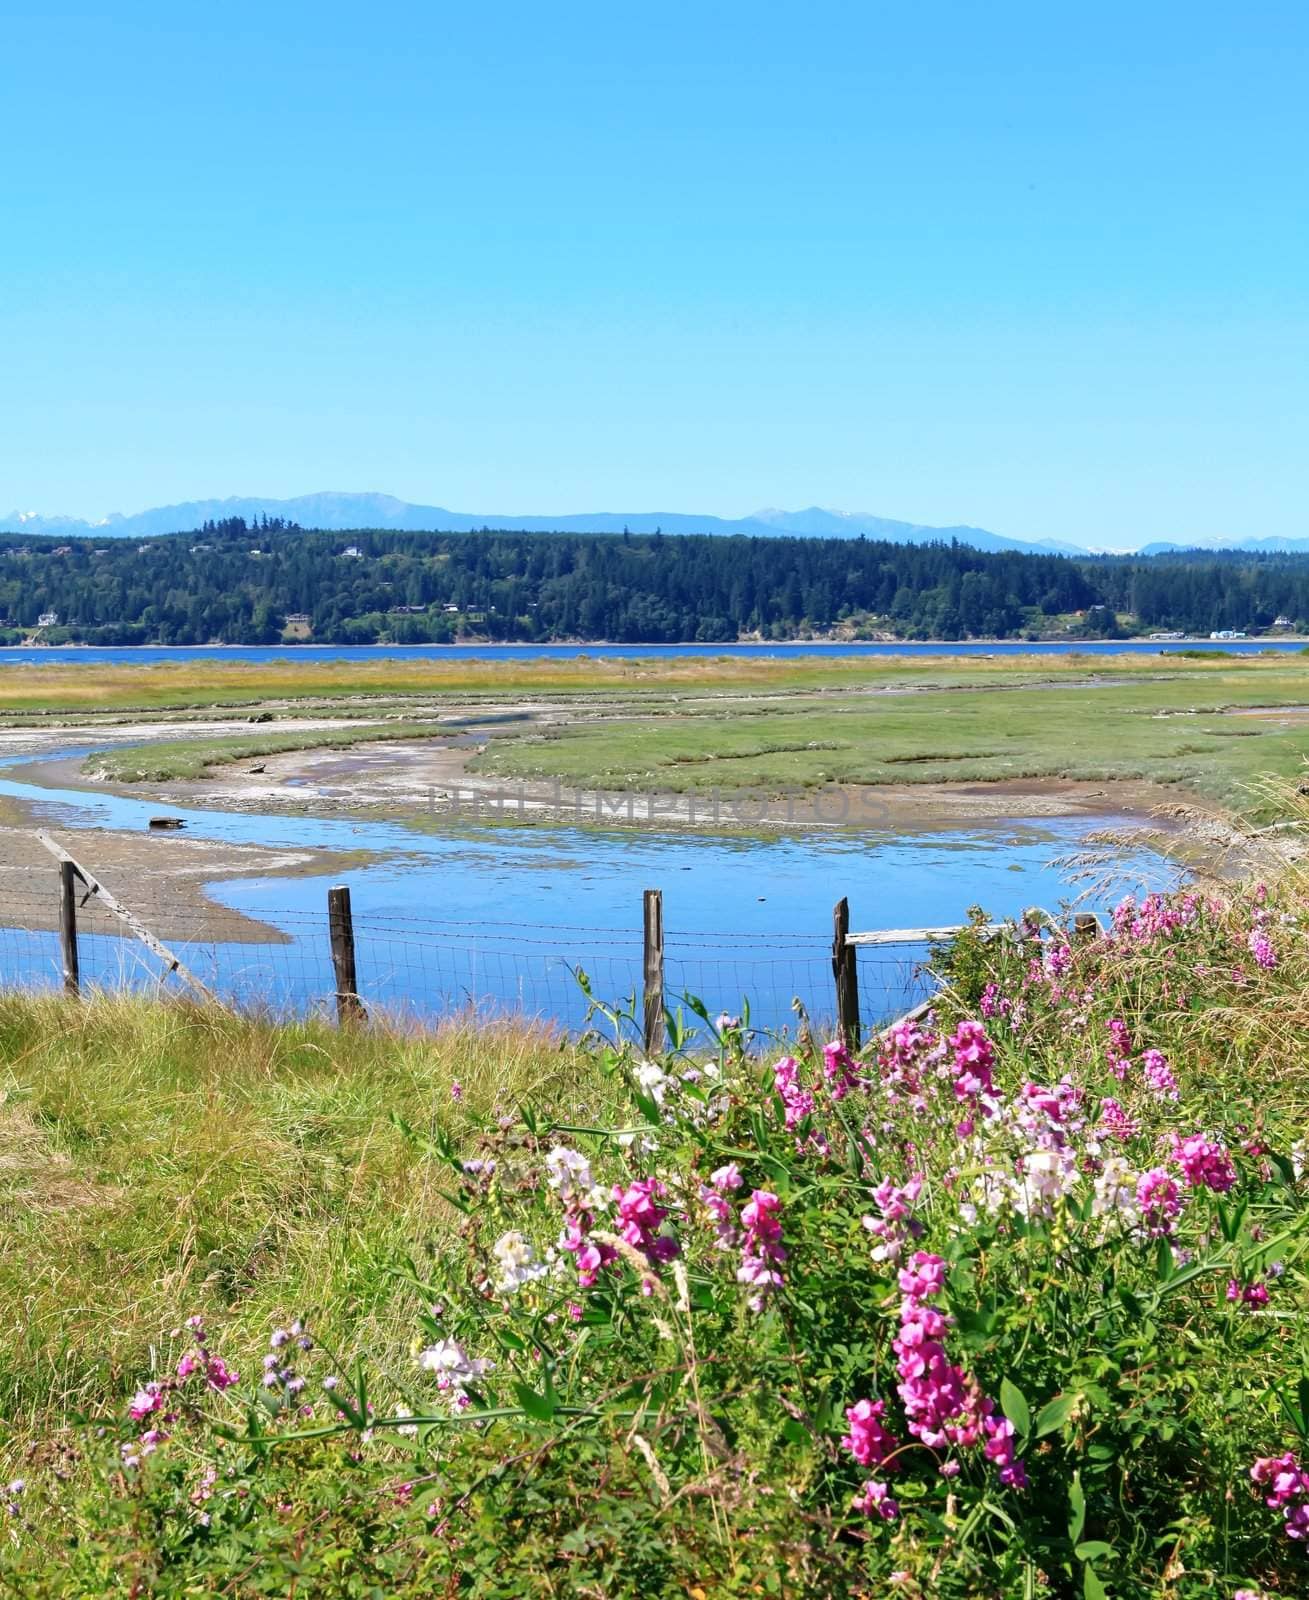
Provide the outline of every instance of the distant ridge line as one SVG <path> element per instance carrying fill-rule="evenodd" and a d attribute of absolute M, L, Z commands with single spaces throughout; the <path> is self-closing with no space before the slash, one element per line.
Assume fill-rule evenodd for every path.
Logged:
<path fill-rule="evenodd" d="M 874 538 L 913 544 L 954 540 L 980 550 L 1054 553 L 1081 555 L 1089 553 L 1075 545 L 1015 539 L 967 525 L 940 527 L 815 507 L 793 512 L 768 509 L 739 519 L 675 512 L 591 512 L 551 516 L 456 512 L 440 506 L 414 504 L 385 494 L 324 492 L 291 498 L 239 497 L 184 502 L 127 515 L 115 514 L 98 522 L 14 511 L 0 521 L 0 531 L 71 537 L 148 537 L 198 529 L 203 523 L 233 517 L 277 517 L 323 531 L 475 532 L 485 528 L 521 532 L 670 534 Z"/>
<path fill-rule="evenodd" d="M 767 508 L 737 519 L 683 512 L 595 512 L 548 515 L 456 512 L 440 506 L 412 503 L 381 493 L 324 491 L 286 499 L 235 496 L 178 503 L 94 521 L 15 510 L 0 519 L 0 533 L 85 537 L 148 537 L 194 531 L 206 522 L 239 516 L 250 521 L 266 516 L 329 532 L 366 531 L 458 533 L 484 530 L 542 533 L 656 534 L 772 537 L 781 536 L 853 539 L 865 537 L 903 544 L 955 541 L 981 551 L 1060 554 L 1075 557 L 1243 552 L 1272 555 L 1309 553 L 1309 539 L 1279 536 L 1202 540 L 1147 541 L 1133 550 L 1092 548 L 1052 539 L 1019 539 L 970 525 L 936 526 L 814 506 L 795 511 Z"/>

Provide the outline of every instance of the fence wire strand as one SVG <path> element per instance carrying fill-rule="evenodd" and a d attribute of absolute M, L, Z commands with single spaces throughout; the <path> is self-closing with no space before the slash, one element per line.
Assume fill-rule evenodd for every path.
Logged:
<path fill-rule="evenodd" d="M 641 930 L 430 918 L 359 909 L 354 916 L 359 995 L 369 1009 L 418 1022 L 434 1022 L 451 1013 L 510 1014 L 553 1022 L 572 1032 L 585 1026 L 589 1006 L 577 974 L 584 974 L 591 994 L 610 1005 L 639 1004 L 643 980 Z M 167 909 L 152 930 L 194 976 L 235 1009 L 274 1015 L 303 1015 L 332 1008 L 336 986 L 325 910 L 264 911 L 268 924 L 216 905 L 199 910 Z M 694 995 L 710 1012 L 737 1015 L 748 1005 L 751 1026 L 769 1033 L 795 1029 L 797 1000 L 818 1027 L 830 1023 L 835 1004 L 830 941 L 813 934 L 739 933 L 668 928 L 665 937 L 665 1003 L 673 1010 Z M 6 884 L 0 898 L 0 990 L 56 991 L 64 984 L 54 896 Z M 183 993 L 183 984 L 93 896 L 78 908 L 79 962 L 82 990 Z M 925 945 L 857 947 L 862 1021 L 866 1028 L 884 1024 L 927 996 L 932 988 Z"/>

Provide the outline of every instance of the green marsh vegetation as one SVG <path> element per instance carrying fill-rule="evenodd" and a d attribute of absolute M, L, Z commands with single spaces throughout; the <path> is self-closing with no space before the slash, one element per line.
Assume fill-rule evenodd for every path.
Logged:
<path fill-rule="evenodd" d="M 932 660 L 838 658 L 816 661 L 737 658 L 625 661 L 244 664 L 113 668 L 93 676 L 63 667 L 16 674 L 0 683 L 0 709 L 12 727 L 87 716 L 117 721 L 138 715 L 247 715 L 260 706 L 276 719 L 261 731 L 145 743 L 94 756 L 88 766 L 121 782 L 198 776 L 229 759 L 379 739 L 439 736 L 453 728 L 427 719 L 508 710 L 511 720 L 486 726 L 487 746 L 470 770 L 495 779 L 554 779 L 579 787 L 782 791 L 827 783 L 888 784 L 1066 779 L 1167 783 L 1219 806 L 1264 817 L 1245 790 L 1256 774 L 1295 778 L 1309 734 L 1309 659 L 1285 653 L 1234 657 L 1205 652 L 1192 657 L 1076 656 Z M 339 716 L 360 725 L 318 733 L 295 727 L 299 717 Z M 549 726 L 530 720 L 547 706 Z"/>

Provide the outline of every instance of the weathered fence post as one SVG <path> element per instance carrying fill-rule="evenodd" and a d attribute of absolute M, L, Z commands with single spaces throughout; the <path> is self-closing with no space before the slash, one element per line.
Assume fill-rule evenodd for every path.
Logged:
<path fill-rule="evenodd" d="M 77 871 L 72 860 L 60 860 L 59 865 L 59 927 L 65 995 L 76 998 L 80 991 L 80 981 L 77 933 L 77 895 L 76 891 Z"/>
<path fill-rule="evenodd" d="M 848 900 L 844 897 L 834 906 L 834 934 L 832 964 L 835 981 L 838 1033 L 841 1042 L 850 1048 L 857 1048 L 860 1041 L 860 1026 L 857 963 L 857 947 L 848 940 L 849 922 Z"/>
<path fill-rule="evenodd" d="M 1074 921 L 1074 939 L 1078 942 L 1091 942 L 1099 936 L 1100 930 L 1099 917 L 1093 912 L 1084 912 L 1075 914 Z"/>
<path fill-rule="evenodd" d="M 664 939 L 661 889 L 647 889 L 643 895 L 644 992 L 643 1031 L 644 1048 L 647 1056 L 658 1055 L 665 1047 L 664 979 Z"/>
<path fill-rule="evenodd" d="M 341 1025 L 366 1021 L 366 1011 L 358 995 L 354 935 L 349 887 L 335 885 L 328 890 L 329 935 L 336 980 L 336 998 L 338 1021 Z"/>

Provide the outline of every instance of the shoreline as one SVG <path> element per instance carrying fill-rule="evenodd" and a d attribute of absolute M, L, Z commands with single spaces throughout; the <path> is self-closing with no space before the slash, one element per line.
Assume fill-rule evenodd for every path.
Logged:
<path fill-rule="evenodd" d="M 285 640 L 263 646 L 220 642 L 181 645 L 151 644 L 120 645 L 75 641 L 56 644 L 37 642 L 0 645 L 0 660 L 9 651 L 90 651 L 163 652 L 288 651 L 293 656 L 305 651 L 413 651 L 430 652 L 573 651 L 610 651 L 636 658 L 638 652 L 692 651 L 710 657 L 716 651 L 762 651 L 811 650 L 897 653 L 945 650 L 982 651 L 1007 650 L 1072 652 L 1085 649 L 1107 653 L 1136 649 L 1166 654 L 1203 647 L 1227 654 L 1309 647 L 1309 635 L 1281 634 L 1222 640 L 1199 636 L 1162 640 L 1137 637 L 1118 639 L 1065 637 L 1045 639 L 987 638 L 908 640 L 837 639 L 818 637 L 771 641 L 756 639 L 714 641 L 630 642 L 611 640 L 491 641 L 473 639 L 443 642 L 337 644 L 310 640 Z"/>

